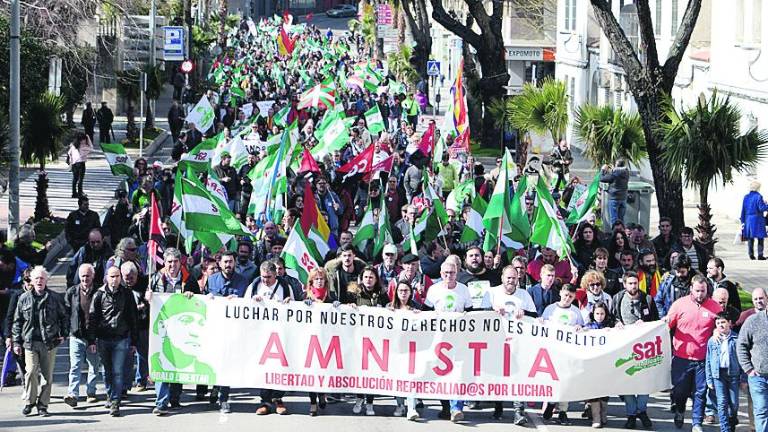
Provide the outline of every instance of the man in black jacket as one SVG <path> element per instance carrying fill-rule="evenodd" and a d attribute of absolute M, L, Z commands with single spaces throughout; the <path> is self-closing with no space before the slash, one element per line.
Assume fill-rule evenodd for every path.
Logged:
<path fill-rule="evenodd" d="M 185 114 L 183 108 L 179 104 L 177 100 L 173 100 L 171 107 L 169 109 L 167 117 L 169 125 L 171 131 L 172 139 L 175 142 L 178 138 L 180 132 L 184 125 L 184 120 Z"/>
<path fill-rule="evenodd" d="M 81 118 L 81 123 L 84 129 L 85 133 L 90 137 L 91 143 L 95 142 L 94 139 L 95 126 L 97 121 L 96 114 L 92 107 L 91 102 L 87 102 Z"/>
<path fill-rule="evenodd" d="M 107 106 L 107 102 L 103 101 L 101 104 L 101 108 L 97 111 L 96 116 L 99 125 L 100 131 L 100 143 L 111 143 L 111 138 L 110 133 L 112 129 L 112 123 L 114 119 L 114 115 L 111 109 Z"/>
<path fill-rule="evenodd" d="M 82 264 L 88 263 L 93 266 L 95 281 L 104 281 L 105 266 L 107 262 L 114 254 L 113 250 L 104 239 L 101 229 L 93 228 L 88 235 L 88 242 L 79 249 L 72 258 L 66 277 L 68 287 L 80 284 L 79 274 L 79 270 Z"/>
<path fill-rule="evenodd" d="M 93 265 L 85 263 L 80 265 L 78 271 L 79 283 L 67 289 L 65 296 L 65 304 L 68 310 L 70 327 L 69 349 L 70 367 L 68 392 L 63 401 L 69 406 L 76 407 L 78 403 L 80 382 L 82 374 L 81 370 L 84 362 L 88 363 L 88 371 L 86 392 L 88 404 L 97 402 L 96 391 L 96 382 L 101 373 L 101 364 L 98 354 L 89 352 L 87 348 L 86 330 L 91 301 L 96 290 L 94 283 L 95 277 L 95 271 Z"/>
<path fill-rule="evenodd" d="M 15 354 L 20 355 L 23 347 L 26 363 L 25 386 L 24 394 L 26 402 L 21 414 L 26 416 L 30 415 L 33 407 L 36 406 L 39 414 L 44 417 L 48 416 L 48 408 L 55 364 L 57 347 L 69 334 L 66 307 L 62 296 L 46 288 L 50 276 L 43 266 L 36 266 L 30 274 L 32 289 L 20 296 L 15 313 L 12 334 Z"/>
<path fill-rule="evenodd" d="M 105 376 L 105 381 L 110 409 L 110 415 L 116 417 L 120 415 L 120 405 L 124 383 L 124 365 L 129 352 L 135 352 L 138 336 L 136 303 L 130 290 L 121 285 L 121 273 L 119 267 L 113 266 L 107 270 L 107 283 L 94 294 L 89 312 L 87 329 L 88 349 L 93 353 L 98 352 L 104 366 Z"/>
<path fill-rule="evenodd" d="M 67 217 L 64 230 L 66 239 L 73 251 L 78 251 L 88 240 L 88 235 L 93 228 L 101 228 L 100 216 L 95 212 L 89 209 L 89 200 L 87 196 L 81 195 L 78 199 L 78 209 L 71 212 Z"/>

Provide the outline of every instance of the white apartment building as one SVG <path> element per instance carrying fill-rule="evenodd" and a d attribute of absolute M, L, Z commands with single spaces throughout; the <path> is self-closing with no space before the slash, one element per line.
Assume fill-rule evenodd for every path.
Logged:
<path fill-rule="evenodd" d="M 673 93 L 676 107 L 691 107 L 701 95 L 709 98 L 715 89 L 720 96 L 728 96 L 742 111 L 742 129 L 754 126 L 768 130 L 768 51 L 768 28 L 763 22 L 768 22 L 768 0 L 703 0 L 700 16 L 678 72 Z M 589 0 L 558 0 L 557 29 L 557 57 L 556 78 L 565 80 L 573 109 L 586 102 L 619 106 L 626 110 L 636 110 L 632 95 L 627 89 L 623 70 L 613 54 L 610 44 L 597 23 Z M 659 56 L 663 63 L 686 8 L 687 0 L 649 0 Z M 733 186 L 729 186 L 727 194 L 720 186 L 711 185 L 710 200 L 715 210 L 736 219 L 739 215 L 742 192 L 746 193 L 749 181 L 756 178 L 768 186 L 768 161 L 763 161 L 755 171 L 736 178 Z M 643 55 L 641 42 L 638 34 L 636 10 L 632 0 L 612 0 L 613 10 L 629 39 Z M 581 146 L 569 127 L 568 138 L 575 146 Z M 647 166 L 640 169 L 642 177 L 651 179 L 650 171 Z M 686 191 L 686 200 L 695 201 L 697 195 L 692 191 Z"/>

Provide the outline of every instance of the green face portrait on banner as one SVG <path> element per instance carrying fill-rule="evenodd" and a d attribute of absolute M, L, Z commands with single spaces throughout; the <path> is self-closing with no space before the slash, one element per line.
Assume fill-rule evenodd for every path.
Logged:
<path fill-rule="evenodd" d="M 152 329 L 153 333 L 161 338 L 161 349 L 152 355 L 150 371 L 153 380 L 163 382 L 196 382 L 200 384 L 211 384 L 216 382 L 216 375 L 212 368 L 198 359 L 203 350 L 201 337 L 206 320 L 207 312 L 206 304 L 202 300 L 195 298 L 188 298 L 181 294 L 176 294 L 169 297 L 161 308 L 154 322 Z"/>

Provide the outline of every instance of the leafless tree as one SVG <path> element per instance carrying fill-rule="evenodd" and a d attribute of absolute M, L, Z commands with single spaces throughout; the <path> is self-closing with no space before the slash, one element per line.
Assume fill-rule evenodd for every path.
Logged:
<path fill-rule="evenodd" d="M 661 162 L 663 152 L 662 137 L 658 124 L 664 119 L 663 101 L 670 96 L 681 60 L 688 45 L 701 9 L 702 0 L 689 0 L 684 14 L 666 58 L 663 63 L 659 59 L 653 27 L 651 11 L 647 0 L 636 1 L 640 37 L 645 54 L 641 57 L 630 42 L 611 8 L 611 0 L 590 0 L 597 20 L 623 67 L 627 84 L 634 97 L 642 120 L 648 154 L 653 175 L 660 215 L 670 217 L 676 230 L 684 226 L 682 191 L 681 181 L 672 177 Z"/>

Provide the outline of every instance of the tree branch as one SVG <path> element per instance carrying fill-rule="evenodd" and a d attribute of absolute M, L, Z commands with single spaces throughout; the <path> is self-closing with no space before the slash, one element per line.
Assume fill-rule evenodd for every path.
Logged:
<path fill-rule="evenodd" d="M 642 43 L 645 45 L 646 51 L 646 66 L 653 71 L 659 67 L 658 55 L 650 9 L 647 1 L 640 1 L 635 3 L 637 10 L 639 25 L 639 31 Z M 660 23 L 655 24 L 660 25 Z"/>
<path fill-rule="evenodd" d="M 477 49 L 481 46 L 481 36 L 475 32 L 469 27 L 463 25 L 457 20 L 446 12 L 441 0 L 429 0 L 433 8 L 432 17 L 435 20 L 444 27 Z"/>
<path fill-rule="evenodd" d="M 642 66 L 635 51 L 612 11 L 609 0 L 590 0 L 596 17 L 602 29 L 622 63 L 628 82 L 634 83 L 641 79 L 645 74 Z"/>
<path fill-rule="evenodd" d="M 689 0 L 686 10 L 672 46 L 670 48 L 667 59 L 664 64 L 663 68 L 664 80 L 669 87 L 666 91 L 670 91 L 672 86 L 684 53 L 688 45 L 700 12 L 702 0 Z"/>

